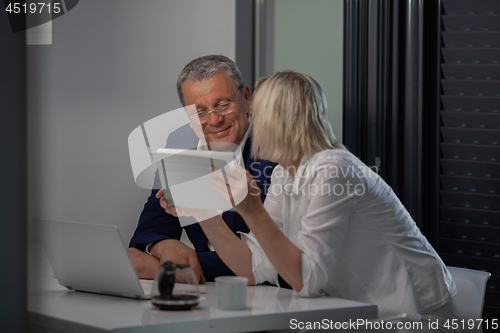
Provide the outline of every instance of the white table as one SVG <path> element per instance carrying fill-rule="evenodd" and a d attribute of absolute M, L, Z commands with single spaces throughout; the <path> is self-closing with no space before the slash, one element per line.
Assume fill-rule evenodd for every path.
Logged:
<path fill-rule="evenodd" d="M 47 280 L 41 289 L 29 293 L 29 319 L 30 327 L 33 332 L 80 332 L 84 333 L 97 332 L 167 332 L 171 333 L 208 332 L 222 333 L 227 332 L 249 332 L 275 330 L 289 328 L 292 319 L 302 322 L 310 322 L 328 320 L 343 322 L 360 318 L 371 319 L 377 317 L 377 307 L 373 305 L 328 297 L 312 298 L 299 298 L 290 290 L 267 286 L 248 287 L 247 296 L 247 309 L 240 311 L 227 311 L 216 309 L 215 283 L 203 284 L 200 304 L 196 310 L 182 311 L 163 311 L 155 310 L 150 301 L 145 301 L 102 295 L 71 291 L 59 286 L 53 278 L 51 282 Z"/>
<path fill-rule="evenodd" d="M 269 286 L 247 287 L 247 309 L 240 311 L 227 311 L 216 309 L 215 283 L 207 283 L 200 286 L 202 292 L 199 306 L 196 310 L 180 311 L 165 311 L 155 310 L 151 302 L 147 300 L 139 300 L 66 290 L 54 279 L 51 267 L 42 249 L 36 244 L 30 243 L 28 273 L 29 278 L 28 305 L 30 332 L 36 333 L 61 332 L 89 333 L 96 332 L 166 332 L 199 333 L 252 332 L 287 329 L 294 318 L 298 322 L 320 322 L 324 320 L 339 322 L 360 319 L 372 319 L 377 317 L 377 307 L 374 305 L 327 297 L 311 298 L 297 297 L 293 291 Z"/>

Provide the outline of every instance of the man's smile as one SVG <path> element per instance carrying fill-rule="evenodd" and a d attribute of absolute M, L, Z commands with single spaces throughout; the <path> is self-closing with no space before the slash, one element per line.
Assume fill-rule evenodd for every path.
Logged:
<path fill-rule="evenodd" d="M 211 131 L 210 134 L 211 135 L 216 137 L 220 137 L 224 136 L 228 134 L 230 130 L 233 126 L 229 126 L 225 128 L 224 129 Z"/>

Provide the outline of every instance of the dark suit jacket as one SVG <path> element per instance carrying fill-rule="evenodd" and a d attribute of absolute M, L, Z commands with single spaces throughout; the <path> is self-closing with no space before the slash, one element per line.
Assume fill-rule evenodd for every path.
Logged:
<path fill-rule="evenodd" d="M 137 228 L 130 242 L 130 247 L 135 247 L 144 252 L 145 248 L 149 243 L 165 239 L 180 239 L 182 231 L 178 218 L 166 213 L 163 208 L 159 205 L 159 200 L 155 198 L 157 190 L 153 190 L 140 216 Z M 204 275 L 207 281 L 212 281 L 215 277 L 223 275 L 235 275 L 219 258 L 215 252 L 210 251 L 207 245 L 207 238 L 198 223 L 194 223 L 185 227 L 184 228 L 197 253 Z M 261 190 L 261 199 L 264 201 L 270 181 L 272 171 L 276 164 L 268 161 L 251 159 L 250 155 L 251 141 L 250 137 L 246 143 L 243 152 L 243 158 L 245 163 L 245 167 L 252 174 Z M 238 231 L 248 233 L 249 229 L 241 217 L 236 212 L 224 212 L 222 216 L 224 220 L 232 231 L 237 235 Z M 197 141 L 196 137 L 189 137 L 189 132 L 193 133 L 189 127 L 179 129 L 179 133 L 174 132 L 170 136 L 166 146 L 173 146 L 169 143 L 172 136 L 182 139 L 184 147 L 177 144 L 175 148 L 186 148 L 196 146 Z"/>

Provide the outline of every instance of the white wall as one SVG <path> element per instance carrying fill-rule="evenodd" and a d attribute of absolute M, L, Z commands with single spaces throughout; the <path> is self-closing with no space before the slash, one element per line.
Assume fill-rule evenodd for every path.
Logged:
<path fill-rule="evenodd" d="M 314 78 L 322 87 L 327 98 L 328 105 L 329 119 L 337 139 L 342 142 L 343 87 L 343 24 L 344 20 L 343 7 L 343 0 L 274 0 L 274 34 L 273 38 L 274 44 L 270 51 L 272 53 L 273 65 L 272 72 L 290 69 L 304 73 Z"/>
<path fill-rule="evenodd" d="M 175 86 L 178 75 L 185 64 L 198 56 L 215 53 L 235 58 L 235 0 L 154 0 L 136 1 L 114 0 L 103 1 L 86 0 L 80 2 L 73 10 L 53 21 L 52 46 L 28 45 L 28 90 L 29 190 L 26 196 L 30 219 L 37 218 L 119 225 L 123 240 L 127 243 L 132 235 L 149 192 L 135 185 L 128 155 L 127 137 L 133 129 L 151 118 L 179 107 Z"/>

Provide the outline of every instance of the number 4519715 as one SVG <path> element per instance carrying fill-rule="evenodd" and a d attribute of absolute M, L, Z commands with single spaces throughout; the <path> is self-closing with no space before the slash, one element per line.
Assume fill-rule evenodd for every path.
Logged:
<path fill-rule="evenodd" d="M 483 325 L 485 329 L 495 329 L 495 330 L 499 328 L 498 319 L 493 319 L 487 320 L 479 319 L 465 319 L 459 320 L 457 319 L 447 320 L 443 326 L 448 329 L 456 329 L 460 328 L 461 330 L 468 329 L 478 329 Z"/>
<path fill-rule="evenodd" d="M 40 14 L 44 12 L 49 13 L 56 13 L 54 14 L 60 13 L 61 10 L 60 3 L 54 3 L 48 2 L 50 3 L 37 2 L 39 3 L 32 2 L 28 4 L 26 3 L 13 3 L 9 2 L 5 10 L 7 12 L 16 14 L 21 13 L 25 14 L 29 13 L 33 14 L 37 13 Z"/>

